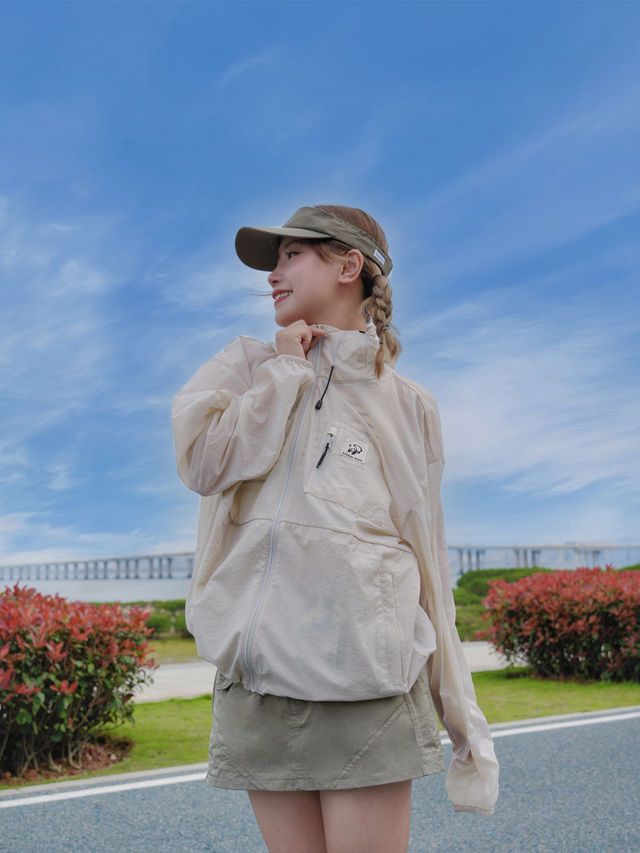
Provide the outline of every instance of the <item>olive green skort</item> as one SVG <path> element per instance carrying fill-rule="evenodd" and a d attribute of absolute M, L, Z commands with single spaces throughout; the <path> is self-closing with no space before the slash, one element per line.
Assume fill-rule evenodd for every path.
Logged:
<path fill-rule="evenodd" d="M 213 714 L 207 782 L 214 787 L 247 790 L 330 790 L 356 788 L 407 780 L 440 772 L 445 768 L 436 715 L 428 685 L 427 673 L 424 669 L 409 693 L 378 699 L 349 702 L 315 702 L 249 692 L 238 682 L 233 682 L 219 672 L 215 677 L 212 706 Z"/>

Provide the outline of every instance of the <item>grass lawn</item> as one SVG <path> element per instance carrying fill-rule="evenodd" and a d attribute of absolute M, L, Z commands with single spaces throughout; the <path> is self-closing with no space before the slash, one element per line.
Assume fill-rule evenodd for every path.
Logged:
<path fill-rule="evenodd" d="M 187 700 L 177 699 L 156 703 L 136 704 L 134 722 L 125 724 L 112 731 L 107 737 L 115 742 L 126 740 L 132 744 L 129 755 L 108 768 L 97 771 L 76 774 L 65 778 L 82 779 L 114 775 L 122 773 L 206 762 L 208 758 L 208 742 L 211 725 L 211 696 Z M 23 785 L 62 781 L 65 777 L 49 779 L 39 779 Z M 16 787 L 0 783 L 0 790 Z"/>
<path fill-rule="evenodd" d="M 635 682 L 612 683 L 608 682 L 583 682 L 546 680 L 523 674 L 525 669 L 512 668 L 504 670 L 480 672 L 472 675 L 479 704 L 490 724 L 537 717 L 607 709 L 640 704 L 640 684 Z"/>
<path fill-rule="evenodd" d="M 488 625 L 482 618 L 482 614 L 486 611 L 484 606 L 480 601 L 476 603 L 462 604 L 456 604 L 456 627 L 461 640 L 464 641 L 476 641 L 476 631 L 486 628 Z"/>
<path fill-rule="evenodd" d="M 152 656 L 157 664 L 178 663 L 186 663 L 201 660 L 198 656 L 195 641 L 191 638 L 170 637 L 168 638 L 151 639 Z"/>
<path fill-rule="evenodd" d="M 116 730 L 113 736 L 133 741 L 133 748 L 128 756 L 103 773 L 109 775 L 118 773 L 207 762 L 208 758 L 208 744 L 211 725 L 211 696 L 206 696 L 195 699 L 174 699 L 163 702 L 145 703 L 136 706 L 134 722 L 126 724 Z"/>

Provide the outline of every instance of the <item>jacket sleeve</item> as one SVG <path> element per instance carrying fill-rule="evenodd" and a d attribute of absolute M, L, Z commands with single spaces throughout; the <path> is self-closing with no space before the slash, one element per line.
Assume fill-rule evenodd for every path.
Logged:
<path fill-rule="evenodd" d="M 421 574 L 422 602 L 436 631 L 436 650 L 429 659 L 429 676 L 431 693 L 438 714 L 451 739 L 453 754 L 446 780 L 448 794 L 456 811 L 469 811 L 486 815 L 492 814 L 498 795 L 498 766 L 488 725 L 477 703 L 472 680 L 455 625 L 455 608 L 451 587 L 443 515 L 440 499 L 440 487 L 444 464 L 439 416 L 434 402 L 430 398 L 425 415 L 427 453 L 426 476 L 419 495 L 405 517 L 403 534 L 417 556 Z"/>
<path fill-rule="evenodd" d="M 275 464 L 284 443 L 287 421 L 300 394 L 313 380 L 313 368 L 307 360 L 290 354 L 275 355 L 272 346 L 250 338 L 240 337 L 200 368 L 194 376 L 174 398 L 172 418 L 178 473 L 184 484 L 204 497 L 221 492 L 240 481 L 264 477 Z"/>

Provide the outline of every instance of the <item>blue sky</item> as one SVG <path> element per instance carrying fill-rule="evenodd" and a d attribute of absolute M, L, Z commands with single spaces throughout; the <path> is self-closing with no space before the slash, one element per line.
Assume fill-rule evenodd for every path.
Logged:
<path fill-rule="evenodd" d="M 265 275 L 245 269 L 235 257 L 232 238 L 243 224 L 279 224 L 303 204 L 330 203 L 359 205 L 377 217 L 387 232 L 393 258 L 394 318 L 404 349 L 397 369 L 431 389 L 441 407 L 447 461 L 443 498 L 450 544 L 639 540 L 639 454 L 640 86 L 640 3 L 434 3 L 404 2 L 118 3 L 0 3 L 0 366 L 0 563 L 183 550 L 194 548 L 198 500 L 177 480 L 170 427 L 170 400 L 197 368 L 239 333 L 273 339 L 272 302 L 253 293 L 266 286 Z"/>

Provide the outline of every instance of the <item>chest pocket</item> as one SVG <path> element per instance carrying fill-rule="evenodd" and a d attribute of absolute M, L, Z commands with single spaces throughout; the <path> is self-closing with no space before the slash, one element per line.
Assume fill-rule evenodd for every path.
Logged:
<path fill-rule="evenodd" d="M 335 420 L 329 426 L 315 431 L 310 451 L 310 469 L 306 477 L 305 492 L 341 506 L 386 529 L 390 524 L 390 506 L 391 500 L 388 487 L 374 440 L 363 430 Z"/>

